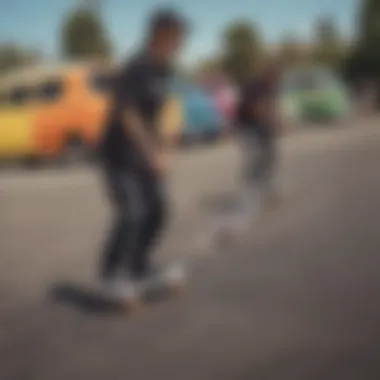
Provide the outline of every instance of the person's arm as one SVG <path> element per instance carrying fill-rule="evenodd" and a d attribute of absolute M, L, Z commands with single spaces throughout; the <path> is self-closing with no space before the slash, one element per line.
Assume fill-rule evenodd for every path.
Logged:
<path fill-rule="evenodd" d="M 123 111 L 123 124 L 125 132 L 128 136 L 134 140 L 136 146 L 138 146 L 145 157 L 148 164 L 150 166 L 154 169 L 160 170 L 159 165 L 160 167 L 161 153 L 161 149 L 157 142 L 153 141 L 151 136 L 144 127 L 143 123 L 139 114 L 135 108 L 131 106 L 127 106 Z"/>
<path fill-rule="evenodd" d="M 131 138 L 136 145 L 141 151 L 147 163 L 154 171 L 162 171 L 160 160 L 160 148 L 156 141 L 154 141 L 150 133 L 146 130 L 140 114 L 137 107 L 137 103 L 140 96 L 142 96 L 145 90 L 145 80 L 144 73 L 140 72 L 139 67 L 137 66 L 133 69 L 128 71 L 126 75 L 122 75 L 116 85 L 119 102 L 120 112 L 124 130 L 128 137 Z"/>

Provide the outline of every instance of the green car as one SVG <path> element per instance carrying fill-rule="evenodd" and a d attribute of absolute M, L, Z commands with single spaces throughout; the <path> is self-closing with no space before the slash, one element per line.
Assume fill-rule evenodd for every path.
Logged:
<path fill-rule="evenodd" d="M 282 94 L 282 107 L 286 117 L 299 121 L 307 121 L 320 122 L 335 121 L 343 118 L 347 116 L 350 110 L 350 102 L 348 93 L 343 83 L 330 71 L 324 68 L 310 68 L 289 71 L 284 75 L 281 88 Z"/>

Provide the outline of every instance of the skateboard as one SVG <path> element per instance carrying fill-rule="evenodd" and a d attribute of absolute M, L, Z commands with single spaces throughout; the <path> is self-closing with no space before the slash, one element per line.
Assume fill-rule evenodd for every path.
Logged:
<path fill-rule="evenodd" d="M 121 311 L 130 312 L 135 312 L 140 310 L 146 306 L 154 304 L 161 301 L 179 297 L 183 294 L 187 287 L 187 271 L 184 263 L 178 264 L 177 265 L 183 273 L 180 279 L 171 282 L 166 279 L 161 279 L 157 278 L 150 281 L 146 281 L 144 284 L 138 285 L 137 296 L 130 299 L 122 299 L 118 300 L 114 299 L 110 299 L 110 302 L 113 302 Z"/>
<path fill-rule="evenodd" d="M 88 283 L 61 283 L 54 286 L 49 293 L 52 301 L 56 303 L 73 307 L 85 313 L 98 314 L 133 313 L 140 310 L 146 306 L 152 305 L 173 298 L 177 298 L 183 294 L 187 287 L 188 268 L 184 265 L 182 268 L 184 274 L 180 280 L 169 283 L 156 280 L 150 283 L 148 282 L 140 288 L 137 297 L 130 299 L 117 299 L 106 294 L 101 286 L 94 286 Z"/>

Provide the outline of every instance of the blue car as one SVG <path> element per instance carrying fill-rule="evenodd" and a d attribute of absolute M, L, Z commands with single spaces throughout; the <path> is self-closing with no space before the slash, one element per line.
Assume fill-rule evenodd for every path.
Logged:
<path fill-rule="evenodd" d="M 183 111 L 183 119 L 182 140 L 186 142 L 204 140 L 215 140 L 220 134 L 222 132 L 224 123 L 223 118 L 216 105 L 213 98 L 195 85 L 187 83 L 176 83 L 175 87 L 175 91 L 181 99 Z"/>

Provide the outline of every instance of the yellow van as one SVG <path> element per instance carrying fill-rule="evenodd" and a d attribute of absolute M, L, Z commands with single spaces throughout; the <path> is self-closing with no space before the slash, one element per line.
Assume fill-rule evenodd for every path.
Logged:
<path fill-rule="evenodd" d="M 1 102 L 0 109 L 0 157 L 42 157 L 49 158 L 62 156 L 69 152 L 71 148 L 90 149 L 96 144 L 108 102 L 106 89 L 104 83 L 106 78 L 112 74 L 108 68 L 87 64 L 72 64 L 49 67 L 42 66 L 15 73 L 3 79 L 0 83 Z"/>
<path fill-rule="evenodd" d="M 20 71 L 0 80 L 0 158 L 19 158 L 28 157 L 47 158 L 66 157 L 75 152 L 77 157 L 79 151 L 83 153 L 90 151 L 96 148 L 101 132 L 109 102 L 108 95 L 114 69 L 110 66 L 87 64 L 62 65 L 50 67 L 43 66 Z M 164 108 L 161 119 L 164 134 L 174 143 L 177 138 L 182 122 L 182 110 L 180 100 L 172 96 Z"/>
<path fill-rule="evenodd" d="M 30 102 L 26 106 L 28 94 L 26 90 L 15 77 L 5 77 L 0 82 L 0 158 L 9 158 L 27 156 L 34 154 L 33 131 L 31 128 L 33 111 L 30 107 Z M 20 74 L 19 81 L 23 79 Z"/>

